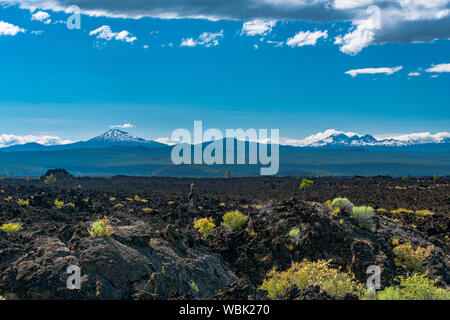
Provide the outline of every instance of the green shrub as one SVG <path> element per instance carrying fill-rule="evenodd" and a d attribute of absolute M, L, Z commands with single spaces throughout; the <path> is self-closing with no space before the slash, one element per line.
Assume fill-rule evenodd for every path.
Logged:
<path fill-rule="evenodd" d="M 409 209 L 401 208 L 399 208 L 395 210 L 391 210 L 390 213 L 394 214 L 398 214 L 405 213 L 410 214 L 414 213 L 414 211 Z"/>
<path fill-rule="evenodd" d="M 196 219 L 194 221 L 194 228 L 198 229 L 198 230 L 205 238 L 209 236 L 213 231 L 214 227 L 215 229 L 215 225 L 213 222 L 211 216 L 208 220 L 208 218 Z"/>
<path fill-rule="evenodd" d="M 18 198 L 17 203 L 18 205 L 23 206 L 29 206 L 30 202 L 29 200 L 19 199 Z"/>
<path fill-rule="evenodd" d="M 75 206 L 74 204 L 69 202 L 70 203 L 64 203 L 64 202 L 57 199 L 54 201 L 54 205 L 59 208 L 62 208 L 67 206 L 70 207 L 74 208 Z"/>
<path fill-rule="evenodd" d="M 134 201 L 146 203 L 148 200 L 140 198 L 138 195 L 135 195 L 134 197 Z"/>
<path fill-rule="evenodd" d="M 314 181 L 306 179 L 307 178 L 304 178 L 301 183 L 299 188 L 302 189 L 310 187 L 314 184 Z"/>
<path fill-rule="evenodd" d="M 356 220 L 357 220 L 361 227 L 369 228 L 372 219 L 374 215 L 374 210 L 372 207 L 368 206 L 360 206 L 358 207 L 353 207 L 352 212 L 352 217 Z"/>
<path fill-rule="evenodd" d="M 227 179 L 231 179 L 232 177 L 232 172 L 229 168 L 226 172 L 225 177 Z"/>
<path fill-rule="evenodd" d="M 229 212 L 228 212 L 223 216 L 223 220 L 222 225 L 228 229 L 231 230 L 235 230 L 240 228 L 245 224 L 248 219 L 248 217 L 244 215 L 237 210 Z"/>
<path fill-rule="evenodd" d="M 279 272 L 274 269 L 268 273 L 266 278 L 259 289 L 266 291 L 270 299 L 277 299 L 281 298 L 285 290 L 295 285 L 300 291 L 304 290 L 310 286 L 318 285 L 319 286 L 333 296 L 338 297 L 344 297 L 347 293 L 362 296 L 364 289 L 363 285 L 356 282 L 354 276 L 350 273 L 344 273 L 337 269 L 331 268 L 329 265 L 332 260 L 320 260 L 316 262 L 312 262 L 305 260 L 300 263 L 294 261 L 288 270 Z"/>
<path fill-rule="evenodd" d="M 51 175 L 46 176 L 44 180 L 44 183 L 47 184 L 52 184 L 56 182 L 56 178 L 53 174 L 49 174 Z"/>
<path fill-rule="evenodd" d="M 407 182 L 409 179 L 409 177 L 407 176 L 403 176 L 402 179 L 402 181 Z"/>
<path fill-rule="evenodd" d="M 300 229 L 298 228 L 294 228 L 290 230 L 289 235 L 290 237 L 297 238 L 300 234 Z"/>
<path fill-rule="evenodd" d="M 450 300 L 450 290 L 437 287 L 436 284 L 438 279 L 434 280 L 429 278 L 424 274 L 416 273 L 409 277 L 400 277 L 400 287 L 388 287 L 383 290 L 378 292 L 378 299 L 383 300 Z"/>
<path fill-rule="evenodd" d="M 333 215 L 337 215 L 341 210 L 343 210 L 349 213 L 351 213 L 354 206 L 352 202 L 351 202 L 346 198 L 341 198 L 339 197 L 332 200 L 330 205 L 329 205 L 332 210 Z"/>
<path fill-rule="evenodd" d="M 192 280 L 190 283 L 190 289 L 195 292 L 199 292 L 199 289 L 196 283 Z"/>
<path fill-rule="evenodd" d="M 111 237 L 111 227 L 109 223 L 109 221 L 105 216 L 103 219 L 93 222 L 90 228 L 87 229 L 90 235 L 94 237 L 107 237 L 107 238 Z"/>
<path fill-rule="evenodd" d="M 435 214 L 435 213 L 429 210 L 425 209 L 426 210 L 417 210 L 415 213 L 420 216 L 431 216 Z"/>
<path fill-rule="evenodd" d="M 0 226 L 0 230 L 2 230 L 8 233 L 15 233 L 23 229 L 22 228 L 20 225 L 21 224 L 3 224 L 1 228 Z"/>
<path fill-rule="evenodd" d="M 396 266 L 405 268 L 411 271 L 419 270 L 424 262 L 430 255 L 431 251 L 434 247 L 429 245 L 426 249 L 419 246 L 415 251 L 410 242 L 408 242 L 394 247 L 393 251 L 396 257 L 394 260 Z"/>

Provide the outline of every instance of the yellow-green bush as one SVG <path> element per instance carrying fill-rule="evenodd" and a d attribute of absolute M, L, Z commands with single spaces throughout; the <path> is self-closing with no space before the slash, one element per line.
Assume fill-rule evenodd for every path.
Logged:
<path fill-rule="evenodd" d="M 348 294 L 354 294 L 358 296 L 362 296 L 364 289 L 363 285 L 356 282 L 353 274 L 349 273 L 344 273 L 337 269 L 331 268 L 329 265 L 332 260 L 320 260 L 316 262 L 312 262 L 305 260 L 300 263 L 294 261 L 287 271 L 277 271 L 274 269 L 268 273 L 266 278 L 259 289 L 266 291 L 270 299 L 279 299 L 285 290 L 296 285 L 299 290 L 304 290 L 310 286 L 318 285 L 319 286 L 333 296 L 338 297 L 342 297 Z"/>
<path fill-rule="evenodd" d="M 135 195 L 134 197 L 134 201 L 146 203 L 148 200 L 140 198 L 138 195 Z"/>
<path fill-rule="evenodd" d="M 331 203 L 328 203 L 332 215 L 337 216 L 341 210 L 345 211 L 349 213 L 351 213 L 354 206 L 353 203 L 346 198 L 341 198 L 339 197 L 332 200 Z"/>
<path fill-rule="evenodd" d="M 54 201 L 54 205 L 59 208 L 64 208 L 62 207 L 68 206 L 74 208 L 75 206 L 74 204 L 69 202 L 70 203 L 64 203 L 64 202 L 57 199 Z"/>
<path fill-rule="evenodd" d="M 19 231 L 23 229 L 22 228 L 19 224 L 3 224 L 1 228 L 0 226 L 0 230 L 2 230 L 9 233 L 14 233 Z"/>
<path fill-rule="evenodd" d="M 223 220 L 222 225 L 228 229 L 231 230 L 235 230 L 240 228 L 245 224 L 248 219 L 248 217 L 244 215 L 237 210 L 229 212 L 228 212 L 223 216 Z"/>
<path fill-rule="evenodd" d="M 414 211 L 409 209 L 401 208 L 398 209 L 390 211 L 390 213 L 395 214 L 405 213 L 410 214 L 414 213 Z"/>
<path fill-rule="evenodd" d="M 315 183 L 313 182 L 315 181 L 311 180 L 304 178 L 306 179 L 303 179 L 301 183 L 299 188 L 302 189 L 310 187 Z"/>
<path fill-rule="evenodd" d="M 56 178 L 53 174 L 49 174 L 51 175 L 46 176 L 44 180 L 44 183 L 47 184 L 52 184 L 56 182 Z"/>
<path fill-rule="evenodd" d="M 435 213 L 429 210 L 425 210 L 427 209 L 423 210 L 418 210 L 415 212 L 417 215 L 424 216 L 431 216 L 435 214 Z"/>
<path fill-rule="evenodd" d="M 289 235 L 291 237 L 295 238 L 299 237 L 300 233 L 300 229 L 298 228 L 294 228 L 290 230 Z"/>
<path fill-rule="evenodd" d="M 400 287 L 388 287 L 383 290 L 378 292 L 378 299 L 381 300 L 450 300 L 450 290 L 435 286 L 439 279 L 432 280 L 426 276 L 428 275 L 416 273 L 409 277 L 400 277 Z"/>
<path fill-rule="evenodd" d="M 356 220 L 357 220 L 361 227 L 363 227 L 368 228 L 374 215 L 374 211 L 372 207 L 368 206 L 360 206 L 358 207 L 353 207 L 352 212 L 352 217 Z"/>
<path fill-rule="evenodd" d="M 418 247 L 414 250 L 410 242 L 408 242 L 394 247 L 393 251 L 396 257 L 394 261 L 396 265 L 412 271 L 420 269 L 423 263 L 430 255 L 431 251 L 434 247 L 429 245 L 427 248 Z"/>
<path fill-rule="evenodd" d="M 205 238 L 212 234 L 214 227 L 215 229 L 215 225 L 213 222 L 211 216 L 208 220 L 208 218 L 195 219 L 194 222 L 194 228 L 198 229 L 198 230 Z"/>
<path fill-rule="evenodd" d="M 19 199 L 17 201 L 18 205 L 23 206 L 29 206 L 30 202 L 29 200 Z"/>
<path fill-rule="evenodd" d="M 109 223 L 109 221 L 105 216 L 103 219 L 93 222 L 90 228 L 87 229 L 90 235 L 94 237 L 111 237 L 111 227 Z"/>

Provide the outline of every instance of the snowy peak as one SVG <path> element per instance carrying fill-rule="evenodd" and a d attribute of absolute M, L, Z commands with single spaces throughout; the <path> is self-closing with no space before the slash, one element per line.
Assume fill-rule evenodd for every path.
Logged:
<path fill-rule="evenodd" d="M 89 142 L 93 142 L 116 143 L 145 143 L 149 142 L 144 139 L 120 130 L 118 129 L 112 129 L 100 135 L 89 140 L 87 141 Z"/>
<path fill-rule="evenodd" d="M 362 135 L 356 133 L 339 131 L 331 129 L 315 134 L 301 140 L 287 140 L 285 144 L 303 147 L 339 147 L 362 146 L 404 146 L 443 143 L 450 143 L 450 132 L 443 132 L 432 134 L 428 132 L 407 134 L 406 135 L 386 136 L 376 137 L 370 134 Z"/>

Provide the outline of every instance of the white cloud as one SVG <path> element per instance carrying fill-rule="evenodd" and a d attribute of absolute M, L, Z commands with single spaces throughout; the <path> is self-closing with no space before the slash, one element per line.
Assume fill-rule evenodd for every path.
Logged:
<path fill-rule="evenodd" d="M 418 72 L 411 72 L 407 75 L 410 77 L 416 77 L 422 75 Z"/>
<path fill-rule="evenodd" d="M 450 72 L 450 63 L 445 63 L 447 64 L 442 64 L 434 65 L 431 67 L 425 70 L 426 72 L 431 73 L 439 73 Z"/>
<path fill-rule="evenodd" d="M 49 24 L 51 21 L 51 19 L 49 19 L 50 15 L 46 12 L 42 11 L 38 11 L 32 15 L 31 20 L 34 20 L 43 22 L 47 24 Z"/>
<path fill-rule="evenodd" d="M 2 21 L 0 21 L 0 36 L 5 35 L 14 36 L 18 33 L 22 32 L 23 34 L 25 31 L 25 29 L 19 27 L 9 23 Z"/>
<path fill-rule="evenodd" d="M 402 66 L 398 66 L 396 67 L 391 67 L 373 68 L 355 69 L 347 71 L 344 73 L 350 75 L 353 77 L 355 77 L 360 74 L 382 74 L 391 75 L 399 71 L 403 68 Z"/>
<path fill-rule="evenodd" d="M 145 49 L 148 49 L 150 47 L 147 45 L 143 45 L 144 50 Z"/>
<path fill-rule="evenodd" d="M 188 38 L 186 39 L 182 39 L 180 46 L 182 47 L 186 46 L 189 47 L 193 47 L 197 45 L 197 42 L 192 38 Z"/>
<path fill-rule="evenodd" d="M 159 138 L 155 140 L 154 141 L 165 144 L 170 145 L 170 146 L 173 145 L 177 144 L 177 142 L 171 141 L 170 138 L 164 137 L 160 137 L 162 138 Z"/>
<path fill-rule="evenodd" d="M 194 40 L 193 38 L 187 38 L 185 39 L 183 38 L 180 44 L 180 47 L 188 47 L 203 46 L 208 47 L 215 46 L 219 45 L 219 38 L 223 38 L 224 34 L 222 29 L 220 32 L 216 33 L 208 32 L 204 32 L 200 34 L 198 38 Z"/>
<path fill-rule="evenodd" d="M 124 123 L 126 124 L 118 125 L 112 125 L 108 127 L 111 128 L 118 128 L 125 129 L 134 128 L 135 126 L 133 124 L 129 123 Z"/>
<path fill-rule="evenodd" d="M 353 25 L 346 34 L 337 36 L 335 44 L 340 45 L 340 49 L 343 53 L 354 55 L 358 53 L 367 46 L 375 44 L 381 44 L 391 42 L 403 43 L 420 42 L 427 42 L 432 41 L 438 38 L 448 38 L 450 34 L 450 17 L 449 0 L 392 0 L 388 1 L 366 0 L 335 0 L 334 7 L 342 12 L 350 14 Z"/>
<path fill-rule="evenodd" d="M 339 44 L 341 51 L 348 54 L 356 54 L 369 45 L 377 45 L 387 43 L 397 43 L 428 42 L 437 39 L 450 39 L 450 0 L 444 0 L 229 0 L 225 1 L 213 0 L 206 1 L 184 0 L 158 1 L 123 1 L 97 0 L 95 1 L 81 1 L 82 13 L 91 16 L 99 16 L 129 18 L 139 19 L 143 17 L 170 19 L 190 18 L 195 19 L 253 21 L 257 19 L 264 21 L 305 21 L 319 23 L 328 22 L 343 23 L 351 22 L 353 26 L 338 36 L 336 44 Z M 32 10 L 52 10 L 56 12 L 62 12 L 67 9 L 67 0 L 0 0 L 7 4 L 17 4 L 22 8 Z M 251 26 L 250 32 L 263 32 L 258 25 Z M 379 10 L 366 11 L 373 5 L 377 5 Z M 380 18 L 374 19 L 374 15 Z"/>
<path fill-rule="evenodd" d="M 367 21 L 357 22 L 357 27 L 352 31 L 342 36 L 336 36 L 334 44 L 340 45 L 340 51 L 347 54 L 354 55 L 360 52 L 364 48 L 368 46 L 374 39 L 375 33 L 373 30 L 371 20 L 365 20 Z"/>
<path fill-rule="evenodd" d="M 32 136 L 34 135 L 21 136 L 10 134 L 0 134 L 0 147 L 6 147 L 14 145 L 19 145 L 33 142 L 48 146 L 53 145 L 58 145 L 72 143 L 73 141 L 67 139 L 63 139 L 57 136 Z"/>
<path fill-rule="evenodd" d="M 265 35 L 271 32 L 273 27 L 276 25 L 276 20 L 254 19 L 255 20 L 248 21 L 244 23 L 241 32 L 241 34 L 246 34 L 247 36 L 264 35 Z"/>
<path fill-rule="evenodd" d="M 327 38 L 328 34 L 327 30 L 323 31 L 316 31 L 312 32 L 308 31 L 304 32 L 302 31 L 297 33 L 294 37 L 287 39 L 286 43 L 288 46 L 295 47 L 301 47 L 306 45 L 310 45 L 315 46 L 319 38 Z"/>
<path fill-rule="evenodd" d="M 98 40 L 99 39 L 103 39 L 109 41 L 113 39 L 130 43 L 134 42 L 138 38 L 134 36 L 130 36 L 129 32 L 125 30 L 118 32 L 112 32 L 111 27 L 106 25 L 104 25 L 94 30 L 89 33 L 90 36 L 96 35 Z"/>

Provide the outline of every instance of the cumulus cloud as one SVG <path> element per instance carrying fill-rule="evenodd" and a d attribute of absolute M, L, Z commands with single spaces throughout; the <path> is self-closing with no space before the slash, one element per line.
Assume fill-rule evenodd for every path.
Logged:
<path fill-rule="evenodd" d="M 445 63 L 447 64 L 442 64 L 434 65 L 431 67 L 425 70 L 426 72 L 431 73 L 439 73 L 450 72 L 450 63 Z"/>
<path fill-rule="evenodd" d="M 191 38 L 182 39 L 181 44 L 180 42 L 180 47 L 188 47 L 203 46 L 208 47 L 215 46 L 219 45 L 219 38 L 223 38 L 223 30 L 221 30 L 221 31 L 217 33 L 207 32 L 203 32 L 197 39 Z"/>
<path fill-rule="evenodd" d="M 0 21 L 0 36 L 6 35 L 10 36 L 14 36 L 19 33 L 24 33 L 25 31 L 25 29 L 19 27 L 9 23 L 2 21 Z"/>
<path fill-rule="evenodd" d="M 177 144 L 177 142 L 171 141 L 170 138 L 164 137 L 162 137 L 157 139 L 154 141 L 161 143 L 166 144 L 171 146 Z"/>
<path fill-rule="evenodd" d="M 22 8 L 33 10 L 39 9 L 43 10 L 64 11 L 70 4 L 78 5 L 84 14 L 99 16 L 137 18 L 148 17 L 168 19 L 189 18 L 217 20 L 224 19 L 230 19 L 244 21 L 253 21 L 257 19 L 268 21 L 293 20 L 315 22 L 351 22 L 353 27 L 338 36 L 336 44 L 340 46 L 341 51 L 348 54 L 356 54 L 369 45 L 380 44 L 391 42 L 402 43 L 431 41 L 438 38 L 446 39 L 450 38 L 450 0 L 270 0 L 235 0 L 221 1 L 217 0 L 203 1 L 193 0 L 149 1 L 73 0 L 69 1 L 65 0 L 2 0 L 8 4 L 18 4 Z"/>
<path fill-rule="evenodd" d="M 276 20 L 254 19 L 255 20 L 248 21 L 244 23 L 242 29 L 241 34 L 244 34 L 248 36 L 262 35 L 266 35 L 272 31 L 272 26 L 273 28 L 276 24 Z"/>
<path fill-rule="evenodd" d="M 46 24 L 47 24 L 51 23 L 51 19 L 49 19 L 50 15 L 46 12 L 42 11 L 38 11 L 32 15 L 31 20 L 34 20 L 44 22 Z"/>
<path fill-rule="evenodd" d="M 19 145 L 29 143 L 37 143 L 48 146 L 53 145 L 59 145 L 73 143 L 73 141 L 56 136 L 32 136 L 34 135 L 21 136 L 10 134 L 0 134 L 0 148 L 6 147 L 14 145 Z"/>
<path fill-rule="evenodd" d="M 328 32 L 326 30 L 324 31 L 316 31 L 312 32 L 308 31 L 304 32 L 302 31 L 297 33 L 294 37 L 287 39 L 286 43 L 288 46 L 295 47 L 299 47 L 307 45 L 310 45 L 315 46 L 319 38 L 325 38 L 325 40 L 328 36 Z"/>
<path fill-rule="evenodd" d="M 108 127 L 111 128 L 118 128 L 125 129 L 134 128 L 135 126 L 133 124 L 129 123 L 124 123 L 126 124 L 116 125 L 112 125 Z"/>
<path fill-rule="evenodd" d="M 422 75 L 418 72 L 411 72 L 407 75 L 410 77 L 416 77 Z"/>
<path fill-rule="evenodd" d="M 113 39 L 130 43 L 134 42 L 138 38 L 134 36 L 131 36 L 129 32 L 125 30 L 118 32 L 112 32 L 111 27 L 106 25 L 104 25 L 90 32 L 89 35 L 92 36 L 96 35 L 97 40 L 98 39 L 103 39 L 109 41 Z"/>
<path fill-rule="evenodd" d="M 403 68 L 402 66 L 398 66 L 396 67 L 392 67 L 372 68 L 356 69 L 350 70 L 345 72 L 345 74 L 349 74 L 350 76 L 355 77 L 360 74 L 382 74 L 391 75 L 399 71 Z"/>

